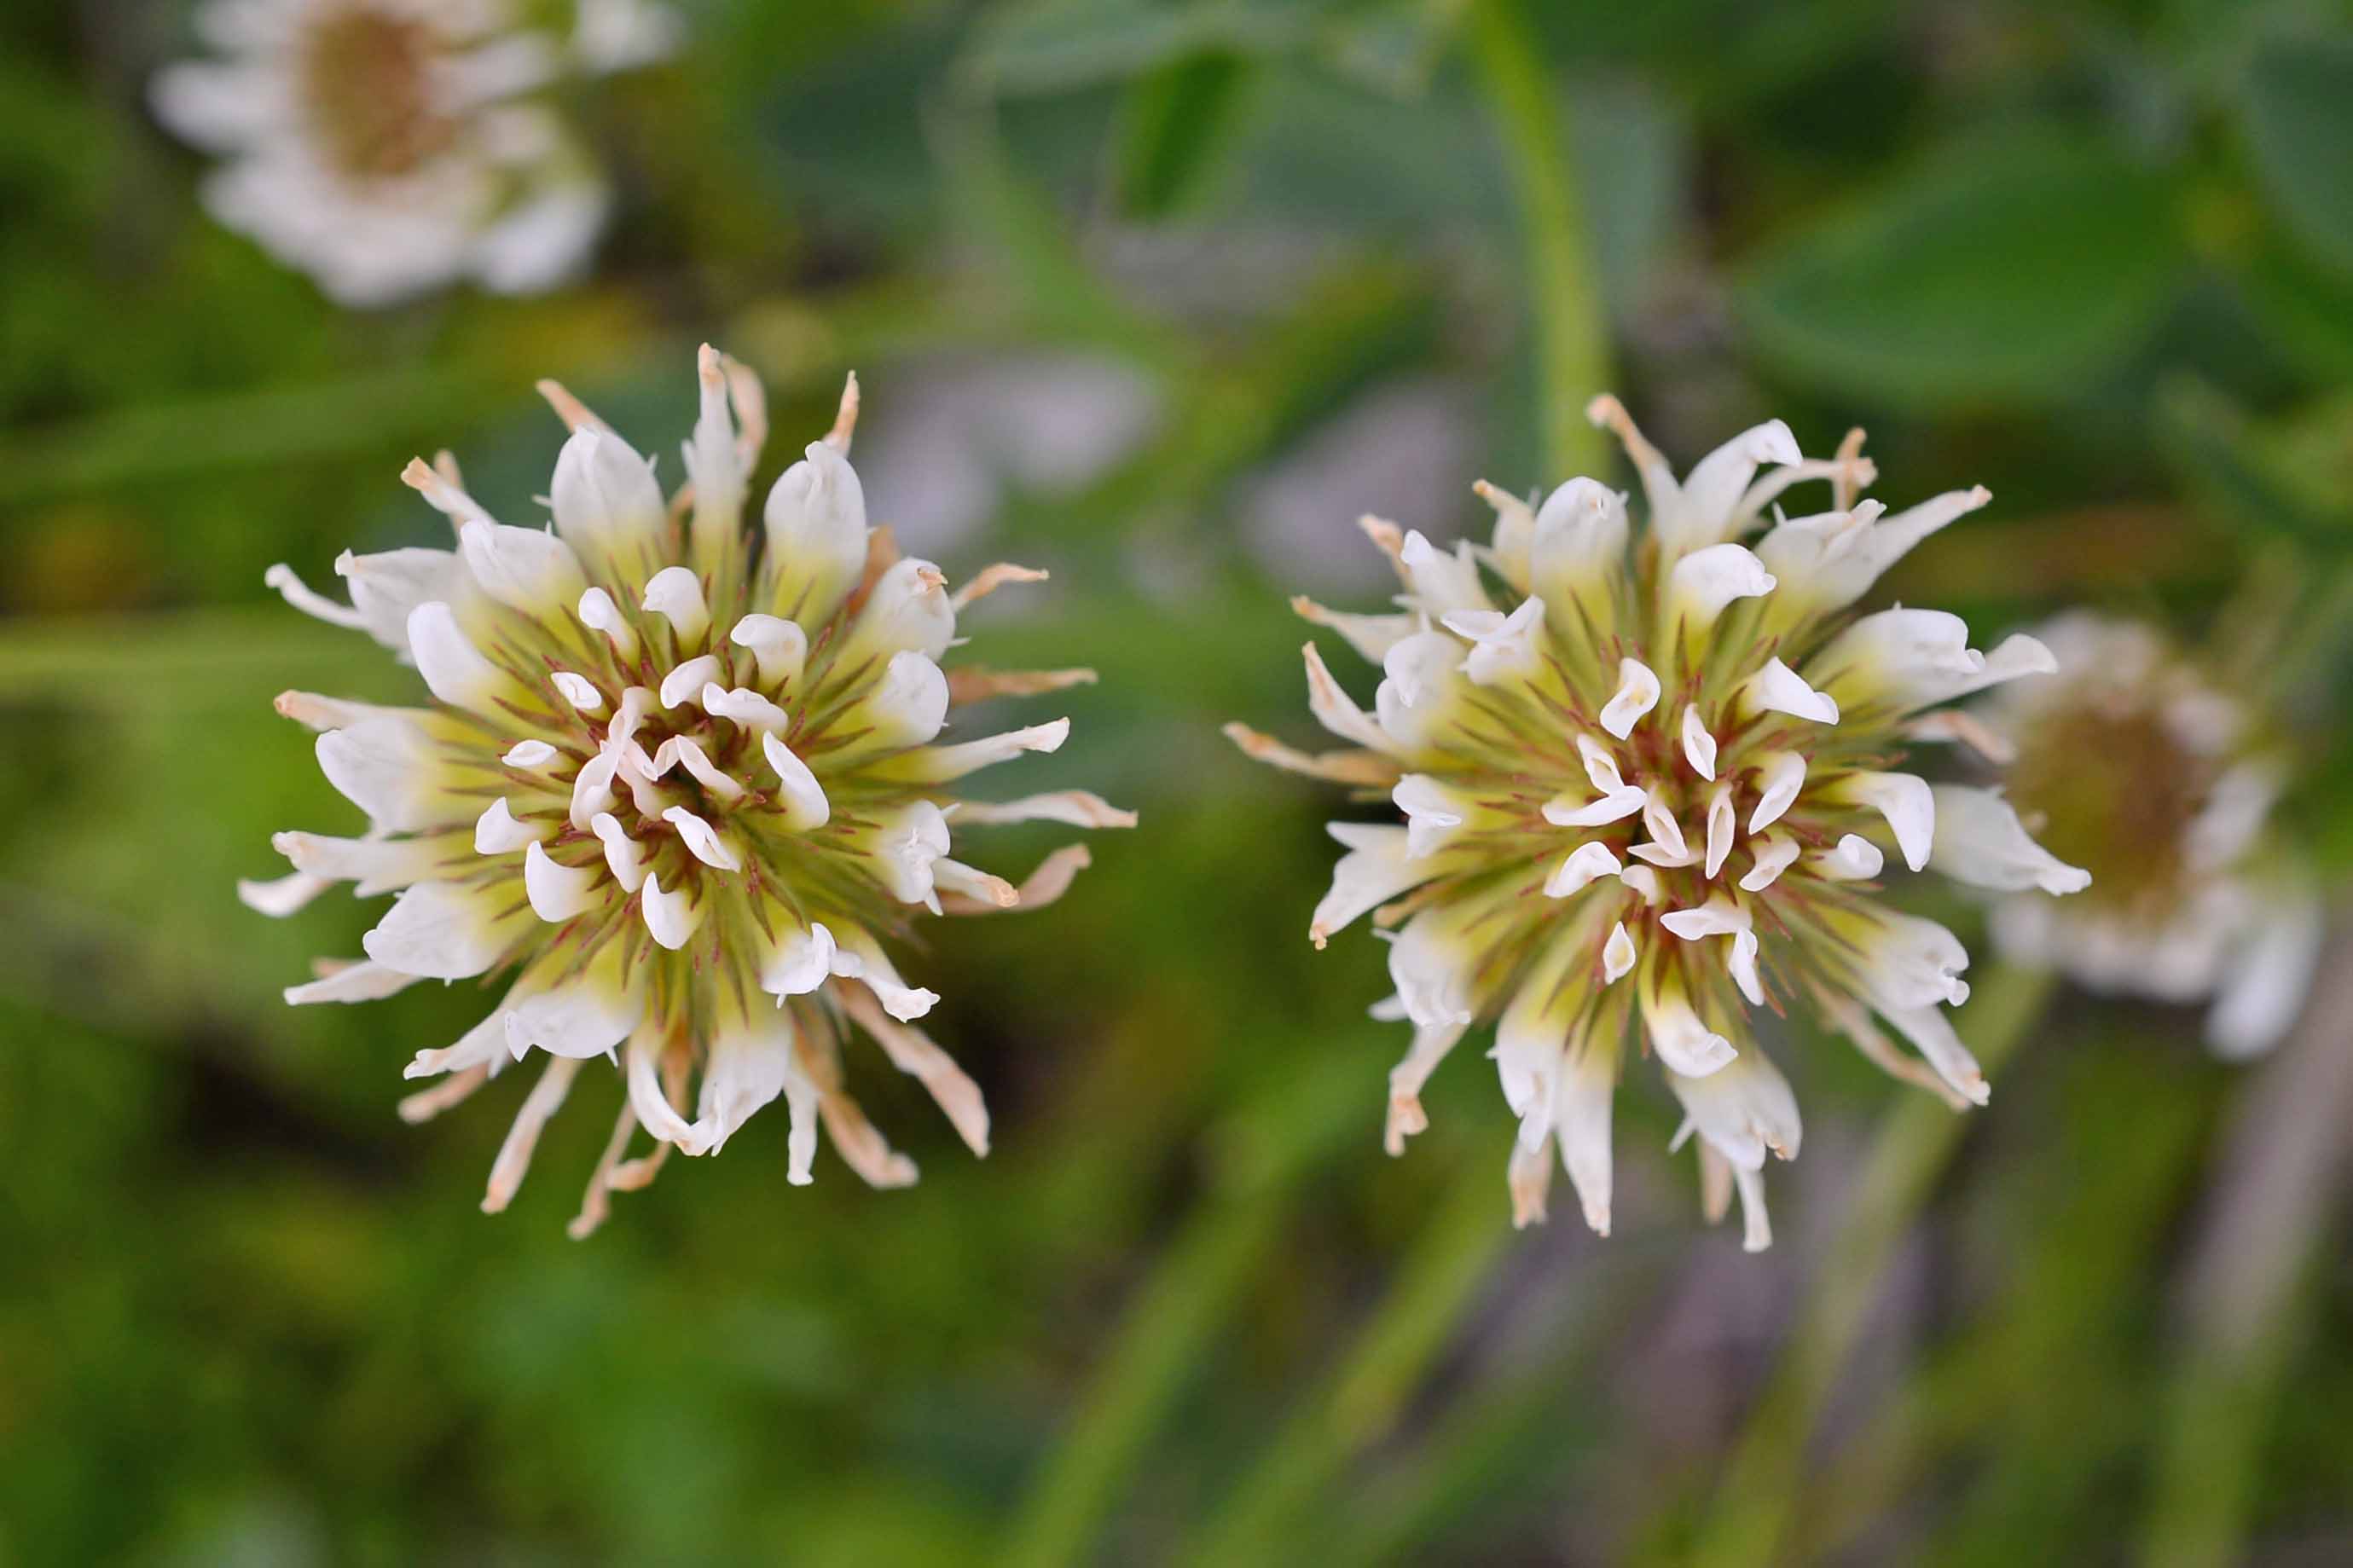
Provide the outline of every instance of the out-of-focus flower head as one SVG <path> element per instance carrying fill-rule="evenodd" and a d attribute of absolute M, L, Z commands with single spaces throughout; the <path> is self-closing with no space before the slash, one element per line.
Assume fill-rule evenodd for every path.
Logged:
<path fill-rule="evenodd" d="M 2007 900 L 1996 910 L 1992 934 L 2004 955 L 2024 963 L 2054 965 L 2089 988 L 2179 1003 L 2214 996 L 2206 1033 L 2218 1053 L 2242 1058 L 2275 1044 L 2299 1011 L 2322 943 L 2321 900 L 2272 828 L 2272 810 L 2290 767 L 2260 709 L 2230 691 L 2153 626 L 2077 612 L 2039 629 L 2066 674 L 2000 692 L 1979 709 L 1983 723 L 2013 753 L 2009 798 L 2053 851 L 2088 868 L 2095 880 L 2085 896 L 2058 907 L 2041 900 Z"/>
<path fill-rule="evenodd" d="M 212 215 L 308 274 L 339 304 L 374 308 L 468 279 L 501 294 L 541 292 L 577 271 L 606 221 L 610 194 L 594 162 L 545 99 L 560 81 L 633 68 L 661 58 L 676 46 L 680 31 L 672 13 L 649 0 L 579 0 L 569 39 L 521 26 L 508 0 L 204 0 L 195 12 L 197 32 L 221 58 L 174 64 L 156 74 L 150 95 L 158 118 L 183 140 L 225 159 L 203 187 Z"/>
<path fill-rule="evenodd" d="M 1801 1128 L 1792 1092 L 1747 1026 L 1750 1007 L 1810 1006 L 1885 1068 L 1963 1107 L 1986 1100 L 1987 1083 L 1942 1009 L 1965 999 L 1967 951 L 1942 925 L 1898 911 L 1878 896 L 1888 857 L 1983 887 L 2074 892 L 2087 879 L 2033 843 L 1999 795 L 1931 784 L 1900 766 L 1914 742 L 1968 741 L 1976 727 L 1941 705 L 1982 688 L 2055 668 L 2044 646 L 2022 635 L 1980 654 L 1955 616 L 1911 607 L 1849 614 L 1883 571 L 1928 534 L 1987 502 L 1983 489 L 1946 493 L 1892 515 L 1859 493 L 1876 478 L 1854 431 L 1832 459 L 1806 459 L 1778 420 L 1742 433 L 1678 479 L 1613 398 L 1588 411 L 1621 438 L 1641 478 L 1649 516 L 1638 528 L 1624 496 L 1590 479 L 1572 479 L 1536 505 L 1479 484 L 1498 519 L 1491 545 L 1444 549 L 1378 519 L 1364 524 L 1402 579 L 1398 614 L 1348 616 L 1302 599 L 1294 606 L 1383 668 L 1372 712 L 1360 709 L 1307 646 L 1310 708 L 1350 748 L 1309 755 L 1236 725 L 1229 731 L 1252 757 L 1393 800 L 1404 824 L 1334 823 L 1345 853 L 1310 927 L 1316 943 L 1363 914 L 1388 931 L 1395 994 L 1374 1011 L 1414 1025 L 1412 1047 L 1392 1074 L 1387 1140 L 1392 1153 L 1426 1123 L 1418 1095 L 1430 1072 L 1476 1022 L 1495 1018 L 1502 1089 L 1521 1127 L 1508 1173 L 1518 1224 L 1543 1217 L 1556 1150 L 1596 1231 L 1610 1225 L 1612 1103 L 1625 1037 L 1635 1031 L 1686 1111 L 1678 1142 L 1696 1132 L 1704 1206 L 1713 1219 L 1738 1190 L 1751 1251 L 1770 1244 L 1761 1172 L 1767 1153 L 1794 1157 Z M 1828 481 L 1830 510 L 1783 519 L 1784 495 L 1805 481 Z M 1876 1020 L 1908 1038 L 1919 1056 L 1901 1052 Z"/>
<path fill-rule="evenodd" d="M 290 1003 L 370 1001 L 422 981 L 517 975 L 491 1013 L 451 1047 L 420 1052 L 407 1074 L 447 1078 L 403 1104 L 411 1121 L 435 1114 L 536 1048 L 549 1058 L 493 1167 L 483 1207 L 502 1209 L 523 1176 L 535 1140 L 586 1061 L 618 1053 L 628 1093 L 575 1232 L 594 1228 L 612 1190 L 643 1184 L 673 1145 L 692 1155 L 715 1151 L 759 1108 L 781 1095 L 789 1111 L 789 1179 L 807 1183 L 821 1124 L 846 1163 L 879 1187 L 915 1179 L 843 1089 L 840 1054 L 855 1028 L 923 1084 L 975 1152 L 986 1152 L 988 1122 L 977 1088 L 914 1024 L 938 996 L 902 979 L 887 951 L 920 913 L 978 914 L 1051 902 L 1088 861 L 1079 846 L 1052 853 L 1018 889 L 952 856 L 951 830 L 1042 819 L 1083 827 L 1131 826 L 1134 816 L 1075 790 L 991 804 L 962 799 L 958 781 L 984 767 L 1061 745 L 1067 720 L 940 744 L 956 705 L 1083 684 L 1092 672 L 942 669 L 964 606 L 997 587 L 1044 574 L 998 564 L 953 594 L 933 563 L 899 555 L 886 529 L 871 529 L 849 450 L 858 404 L 853 378 L 833 430 L 779 477 L 765 501 L 765 545 L 748 539 L 742 520 L 766 422 L 759 384 L 745 369 L 706 347 L 700 355 L 701 413 L 683 451 L 687 481 L 665 502 L 649 460 L 559 385 L 542 388 L 571 429 L 550 484 L 553 532 L 501 524 L 466 492 L 448 457 L 404 475 L 457 528 L 457 546 L 341 557 L 350 606 L 318 596 L 280 565 L 269 578 L 298 609 L 374 636 L 422 676 L 431 705 L 392 709 L 289 691 L 279 710 L 314 729 L 322 772 L 370 820 L 361 837 L 278 835 L 293 876 L 239 888 L 250 906 L 284 916 L 336 881 L 400 897 L 364 940 L 365 960 L 326 963 Z M 649 1157 L 623 1160 L 638 1125 L 657 1142 Z"/>

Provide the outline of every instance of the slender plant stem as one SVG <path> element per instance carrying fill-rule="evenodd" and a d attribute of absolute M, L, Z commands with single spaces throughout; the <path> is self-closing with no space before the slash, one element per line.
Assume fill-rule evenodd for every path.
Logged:
<path fill-rule="evenodd" d="M 1970 1120 L 1924 1096 L 1907 1098 L 1884 1115 L 1858 1181 L 1856 1203 L 1799 1314 L 1778 1370 L 1750 1415 L 1694 1552 L 1685 1561 L 1704 1568 L 1754 1568 L 1776 1561 L 1789 1530 L 1811 1435 L 1883 1283 L 1888 1264 L 1965 1135 Z M 2047 973 L 1997 969 L 1986 974 L 1959 1026 L 1989 1072 L 2011 1056 L 2031 1031 L 2055 983 Z"/>
<path fill-rule="evenodd" d="M 1608 325 L 1588 244 L 1588 234 L 1559 107 L 1561 98 L 1520 0 L 1481 0 L 1471 8 L 1468 27 L 1472 55 L 1504 147 L 1526 244 L 1526 284 L 1536 336 L 1536 376 L 1543 454 L 1556 479 L 1604 471 L 1608 448 L 1582 414 L 1587 401 L 1611 384 Z"/>
<path fill-rule="evenodd" d="M 2347 1125 L 2353 1117 L 2353 1053 L 2346 1050 L 2348 1022 L 2353 1016 L 2353 939 L 2339 939 L 2300 1026 L 2248 1087 L 2233 1121 L 2187 1272 L 2181 1358 L 2170 1392 L 2139 1556 L 2153 1568 L 2217 1568 L 2240 1560 L 2257 1461 L 2293 1352 L 2307 1331 L 2316 1303 L 2308 1284 L 2348 1154 Z"/>
<path fill-rule="evenodd" d="M 1296 1415 L 1274 1433 L 1241 1483 L 1177 1559 L 1204 1566 L 1283 1560 L 1276 1543 L 1298 1513 L 1359 1454 L 1391 1432 L 1433 1357 L 1445 1346 L 1497 1253 L 1512 1236 L 1502 1177 L 1489 1163 L 1471 1162 L 1394 1277 L 1381 1301 L 1346 1355 L 1322 1381 Z"/>
<path fill-rule="evenodd" d="M 1352 1135 L 1367 1136 L 1372 1100 L 1362 1091 L 1363 1060 L 1354 1053 L 1335 1050 L 1315 1060 L 1297 1079 L 1213 1131 L 1210 1141 L 1222 1154 L 1213 1189 L 1180 1231 L 1118 1331 L 1098 1371 L 1041 1468 L 1010 1530 L 1000 1561 L 1026 1568 L 1048 1568 L 1084 1561 L 1103 1519 L 1127 1490 L 1155 1432 L 1282 1236 L 1302 1181 Z"/>

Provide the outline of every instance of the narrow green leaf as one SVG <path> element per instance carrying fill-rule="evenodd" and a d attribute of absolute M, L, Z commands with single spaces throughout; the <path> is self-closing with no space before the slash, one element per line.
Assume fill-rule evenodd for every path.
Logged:
<path fill-rule="evenodd" d="M 1215 51 L 1172 62 L 1134 84 L 1125 95 L 1113 155 L 1114 189 L 1121 209 L 1134 218 L 1163 218 L 1188 203 L 1202 192 L 1220 153 L 1230 144 L 1250 79 L 1250 68 L 1240 55 Z"/>

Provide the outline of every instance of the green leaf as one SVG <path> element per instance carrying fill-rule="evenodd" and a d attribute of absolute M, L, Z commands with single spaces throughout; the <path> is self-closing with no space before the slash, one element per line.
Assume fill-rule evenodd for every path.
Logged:
<path fill-rule="evenodd" d="M 2353 382 L 2353 286 L 2294 255 L 2284 254 L 2284 248 L 2254 258 L 2236 279 L 2253 318 L 2274 346 L 2324 386 Z"/>
<path fill-rule="evenodd" d="M 2250 67 L 2242 103 L 2242 129 L 2259 182 L 2286 225 L 2319 258 L 2340 269 L 2353 271 L 2353 44 L 2342 39 L 2279 39 L 2260 51 Z"/>
<path fill-rule="evenodd" d="M 2159 447 L 2207 507 L 2243 528 L 2339 551 L 2353 544 L 2353 504 L 2348 504 L 2344 475 L 2353 446 L 2353 421 L 2343 404 L 2323 404 L 2295 420 L 2265 426 L 2250 419 L 2221 393 L 2202 382 L 2188 381 L 2168 388 L 2158 399 Z"/>
<path fill-rule="evenodd" d="M 1309 38 L 1322 6 L 1309 0 L 1250 7 L 1219 1 L 1173 6 L 1148 0 L 1012 0 L 993 8 L 974 30 L 958 70 L 965 84 L 984 93 L 1014 94 L 1064 91 L 1126 79 L 1211 50 L 1252 54 L 1286 50 Z"/>
<path fill-rule="evenodd" d="M 1795 374 L 1841 390 L 1920 408 L 2063 398 L 2134 349 L 2173 300 L 2188 258 L 2173 225 L 2167 180 L 2107 146 L 2039 135 L 1970 147 L 1942 156 L 1849 210 L 1790 236 L 1750 265 L 1738 294 L 1742 315 L 1759 349 Z"/>
<path fill-rule="evenodd" d="M 1126 93 L 1113 154 L 1114 189 L 1122 210 L 1134 218 L 1166 217 L 1201 193 L 1219 154 L 1229 145 L 1252 77 L 1248 64 L 1240 55 L 1221 52 L 1202 54 L 1166 65 L 1133 85 Z"/>

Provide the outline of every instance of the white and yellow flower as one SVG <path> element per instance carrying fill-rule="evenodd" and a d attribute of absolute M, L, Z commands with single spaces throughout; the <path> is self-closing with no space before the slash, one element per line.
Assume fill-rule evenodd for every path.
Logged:
<path fill-rule="evenodd" d="M 1908 607 L 1851 615 L 1883 570 L 1924 538 L 1988 500 L 1984 489 L 1947 493 L 1892 515 L 1859 494 L 1876 477 L 1855 432 L 1831 460 L 1806 459 L 1779 421 L 1746 431 L 1678 480 L 1615 400 L 1603 396 L 1588 412 L 1621 438 L 1641 478 L 1650 516 L 1638 529 L 1624 496 L 1590 479 L 1574 479 L 1535 505 L 1480 483 L 1498 519 L 1490 546 L 1445 549 L 1376 518 L 1363 524 L 1403 581 L 1396 614 L 1351 616 L 1295 600 L 1303 616 L 1335 632 L 1384 671 L 1369 713 L 1345 694 L 1312 642 L 1305 650 L 1311 709 L 1349 747 L 1309 755 L 1237 725 L 1229 731 L 1252 757 L 1393 800 L 1404 825 L 1334 824 L 1347 851 L 1310 924 L 1315 943 L 1367 912 L 1391 939 L 1393 996 L 1374 1010 L 1414 1026 L 1413 1046 L 1392 1074 L 1387 1140 L 1392 1153 L 1426 1124 L 1419 1092 L 1431 1071 L 1475 1022 L 1495 1019 L 1501 1086 L 1521 1129 L 1508 1174 L 1518 1224 L 1542 1218 L 1556 1153 L 1597 1232 L 1611 1223 L 1610 1108 L 1630 1030 L 1654 1054 L 1695 1135 L 1709 1216 L 1741 1194 L 1750 1250 L 1770 1243 L 1761 1173 L 1767 1153 L 1793 1158 L 1802 1131 L 1791 1089 L 1747 1028 L 1748 1009 L 1808 1004 L 1883 1068 L 1963 1107 L 1985 1101 L 1988 1085 L 1942 1010 L 1967 996 L 1965 948 L 1940 925 L 1891 910 L 1876 894 L 1890 859 L 1978 885 L 2073 892 L 2086 877 L 2037 848 L 1997 795 L 1934 786 L 1900 765 L 1913 742 L 1967 738 L 1939 705 L 1988 686 L 2054 668 L 2048 648 L 2023 636 L 1978 653 L 1956 616 Z M 1801 481 L 1828 481 L 1830 510 L 1786 519 L 1778 503 Z M 1876 1019 L 1910 1040 L 1918 1057 L 1899 1051 Z"/>
<path fill-rule="evenodd" d="M 2206 1036 L 2218 1054 L 2239 1058 L 2261 1053 L 2280 1039 L 2299 1012 L 2325 935 L 2322 901 L 2272 827 L 2272 809 L 2288 771 L 2286 756 L 2260 714 L 2151 626 L 2079 613 L 2052 622 L 2039 635 L 2066 663 L 2064 679 L 2003 691 L 1976 715 L 2000 745 L 2012 749 L 2010 797 L 2052 848 L 2093 872 L 2094 889 L 2063 907 L 2031 899 L 2007 900 L 1996 909 L 1992 934 L 2004 955 L 2024 963 L 2053 965 L 2090 989 L 2181 1004 L 2213 997 Z"/>
<path fill-rule="evenodd" d="M 604 225 L 610 197 L 604 177 L 547 100 L 559 82 L 639 66 L 669 54 L 679 36 L 673 14 L 648 0 L 578 0 L 568 38 L 522 26 L 509 0 L 204 0 L 195 12 L 196 32 L 222 58 L 174 64 L 156 74 L 150 96 L 158 119 L 187 142 L 227 160 L 206 182 L 203 197 L 214 216 L 308 274 L 338 303 L 373 308 L 467 279 L 501 294 L 541 292 L 576 271 Z"/>
<path fill-rule="evenodd" d="M 715 1152 L 755 1110 L 781 1095 L 790 1115 L 789 1179 L 808 1182 L 820 1124 L 849 1166 L 879 1186 L 914 1179 L 844 1090 L 839 1055 L 856 1026 L 927 1088 L 975 1152 L 987 1152 L 987 1118 L 976 1086 L 915 1025 L 938 996 L 902 977 L 886 950 L 920 913 L 973 914 L 1052 902 L 1088 860 L 1082 847 L 1054 852 L 1018 888 L 953 856 L 953 829 L 1027 821 L 1124 827 L 1134 817 L 1076 790 L 991 804 L 960 800 L 957 781 L 983 767 L 1061 745 L 1067 720 L 961 741 L 947 738 L 957 705 L 1086 683 L 1092 672 L 943 668 L 963 607 L 998 586 L 1043 574 L 998 564 L 955 593 L 930 562 L 900 558 L 887 530 L 871 529 L 849 450 L 858 404 L 853 378 L 833 430 L 779 477 L 765 500 L 765 542 L 748 539 L 742 521 L 766 424 L 759 385 L 745 369 L 706 347 L 700 355 L 701 414 L 683 452 L 687 481 L 666 500 L 647 458 L 558 385 L 542 388 L 570 428 L 550 485 L 553 532 L 499 523 L 462 487 L 452 461 L 413 462 L 403 478 L 455 526 L 457 546 L 341 557 L 350 606 L 319 596 L 281 565 L 268 577 L 298 609 L 371 635 L 419 671 L 431 702 L 391 709 L 289 691 L 278 708 L 313 729 L 326 777 L 370 819 L 361 837 L 277 836 L 294 874 L 239 889 L 251 907 L 284 916 L 337 880 L 399 896 L 352 960 L 287 993 L 290 1003 L 372 1000 L 424 980 L 516 976 L 492 1014 L 451 1047 L 420 1052 L 407 1073 L 446 1079 L 403 1105 L 412 1121 L 434 1114 L 536 1048 L 549 1059 L 493 1169 L 483 1207 L 502 1209 L 583 1062 L 612 1055 L 625 1066 L 627 1100 L 575 1229 L 594 1228 L 610 1192 L 649 1180 L 667 1151 Z M 637 1126 L 657 1142 L 650 1157 L 623 1161 Z"/>

